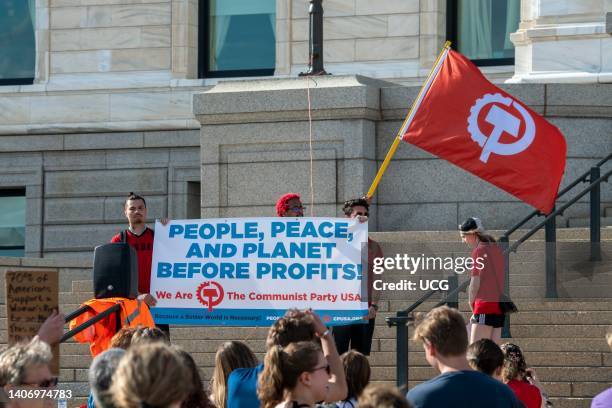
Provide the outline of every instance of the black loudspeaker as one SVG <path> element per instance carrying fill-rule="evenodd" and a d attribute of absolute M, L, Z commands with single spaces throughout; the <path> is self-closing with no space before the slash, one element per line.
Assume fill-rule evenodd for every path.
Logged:
<path fill-rule="evenodd" d="M 115 297 L 120 297 L 133 299 L 138 296 L 138 267 L 136 251 L 127 243 L 111 243 L 95 247 L 94 254 L 93 280 L 94 286 L 94 295 L 96 299 Z"/>

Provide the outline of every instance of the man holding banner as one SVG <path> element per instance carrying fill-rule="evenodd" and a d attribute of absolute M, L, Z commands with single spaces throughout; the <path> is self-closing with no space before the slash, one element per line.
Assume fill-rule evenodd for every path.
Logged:
<path fill-rule="evenodd" d="M 145 199 L 141 196 L 130 192 L 124 204 L 124 214 L 128 221 L 128 228 L 124 230 L 112 237 L 111 243 L 128 243 L 136 252 L 138 260 L 138 287 L 139 299 L 143 300 L 149 307 L 156 306 L 157 300 L 150 293 L 151 265 L 153 253 L 154 231 L 146 225 L 147 215 L 147 208 Z M 160 324 L 156 326 L 161 329 L 169 337 L 169 326 L 164 324 Z M 162 217 L 161 223 L 163 225 L 167 224 L 168 220 Z"/>
<path fill-rule="evenodd" d="M 342 354 L 350 349 L 354 349 L 365 355 L 370 355 L 372 339 L 375 326 L 375 319 L 379 308 L 378 303 L 381 293 L 373 288 L 373 259 L 383 257 L 382 249 L 379 244 L 368 237 L 367 254 L 367 290 L 368 308 L 367 323 L 360 322 L 348 325 L 340 326 L 334 328 L 334 336 L 339 353 Z M 369 202 L 364 198 L 359 198 L 346 201 L 343 207 L 343 212 L 347 218 L 357 219 L 361 222 L 367 222 L 369 215 Z"/>

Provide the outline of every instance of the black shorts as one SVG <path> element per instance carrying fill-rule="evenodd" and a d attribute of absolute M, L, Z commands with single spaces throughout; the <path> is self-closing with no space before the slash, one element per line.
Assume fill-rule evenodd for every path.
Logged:
<path fill-rule="evenodd" d="M 505 315 L 501 314 L 473 314 L 470 320 L 472 324 L 478 324 L 490 326 L 494 328 L 500 328 L 504 326 L 505 319 Z"/>

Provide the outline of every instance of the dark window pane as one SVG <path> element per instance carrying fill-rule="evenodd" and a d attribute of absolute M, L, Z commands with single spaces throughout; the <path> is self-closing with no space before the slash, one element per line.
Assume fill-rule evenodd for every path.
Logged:
<path fill-rule="evenodd" d="M 8 80 L 27 79 L 34 78 L 35 62 L 35 39 L 34 34 L 35 30 L 34 26 L 35 16 L 35 0 L 0 0 L 0 82 Z"/>
<path fill-rule="evenodd" d="M 9 257 L 7 256 L 14 257 L 24 257 L 25 252 L 23 248 L 17 249 L 4 249 L 0 247 L 0 256 L 4 256 Z"/>
<path fill-rule="evenodd" d="M 274 69 L 275 65 L 275 0 L 211 0 L 209 14 L 209 52 L 208 71 L 234 71 Z"/>
<path fill-rule="evenodd" d="M 2 196 L 2 191 L 0 191 L 0 254 L 6 254 L 3 256 L 23 256 L 23 252 L 25 240 L 25 196 Z M 7 255 L 9 254 L 18 254 L 16 255 Z"/>
<path fill-rule="evenodd" d="M 508 36 L 518 29 L 520 18 L 520 0 L 460 0 L 458 4 L 458 22 L 457 39 L 458 51 L 465 55 L 472 60 L 493 59 L 514 58 L 514 48 Z"/>

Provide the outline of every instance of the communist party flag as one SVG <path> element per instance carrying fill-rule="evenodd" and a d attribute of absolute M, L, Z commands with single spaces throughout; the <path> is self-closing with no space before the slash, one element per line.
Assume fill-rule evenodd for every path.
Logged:
<path fill-rule="evenodd" d="M 401 131 L 403 140 L 454 164 L 502 189 L 544 213 L 550 213 L 554 205 L 566 162 L 566 142 L 560 130 L 506 92 L 489 82 L 475 65 L 462 55 L 447 48 L 441 55 L 431 75 L 418 98 Z"/>

